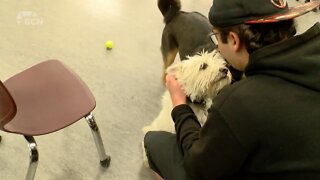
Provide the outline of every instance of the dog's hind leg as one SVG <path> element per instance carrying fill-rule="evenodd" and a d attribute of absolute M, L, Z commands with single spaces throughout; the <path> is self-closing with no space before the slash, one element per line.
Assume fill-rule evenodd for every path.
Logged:
<path fill-rule="evenodd" d="M 165 83 L 165 81 L 166 69 L 173 63 L 178 52 L 178 45 L 170 29 L 170 28 L 171 27 L 166 25 L 164 29 L 162 34 L 161 45 L 161 51 L 163 59 L 164 66 L 163 67 L 162 82 Z"/>
<path fill-rule="evenodd" d="M 164 58 L 164 62 L 163 71 L 162 80 L 165 85 L 166 68 L 167 69 L 172 63 L 173 65 L 173 63 L 178 52 L 178 49 L 176 48 L 174 49 L 173 49 L 166 53 L 163 58 Z"/>

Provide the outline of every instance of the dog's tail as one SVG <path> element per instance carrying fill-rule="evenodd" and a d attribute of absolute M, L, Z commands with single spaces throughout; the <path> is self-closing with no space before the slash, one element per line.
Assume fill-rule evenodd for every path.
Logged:
<path fill-rule="evenodd" d="M 170 22 L 175 15 L 179 12 L 181 8 L 181 4 L 180 0 L 158 0 L 158 7 L 164 17 L 164 21 L 166 24 Z"/>

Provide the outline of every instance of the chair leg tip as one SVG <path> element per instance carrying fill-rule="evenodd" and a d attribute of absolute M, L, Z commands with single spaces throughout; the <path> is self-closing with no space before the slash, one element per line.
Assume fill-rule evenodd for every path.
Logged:
<path fill-rule="evenodd" d="M 100 161 L 100 165 L 104 167 L 109 167 L 111 161 L 111 157 L 107 155 L 107 158 L 104 160 Z"/>

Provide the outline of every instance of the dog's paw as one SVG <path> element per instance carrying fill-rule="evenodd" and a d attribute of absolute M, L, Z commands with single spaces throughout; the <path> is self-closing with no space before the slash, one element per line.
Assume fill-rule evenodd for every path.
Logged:
<path fill-rule="evenodd" d="M 149 133 L 150 129 L 149 126 L 146 126 L 142 128 L 142 131 L 144 135 L 146 135 L 148 131 Z"/>
<path fill-rule="evenodd" d="M 150 168 L 147 157 L 144 157 L 143 160 L 143 166 L 147 168 Z"/>
<path fill-rule="evenodd" d="M 142 150 L 143 150 L 142 154 L 142 158 L 143 164 L 146 168 L 150 168 L 148 161 L 147 155 L 146 154 L 146 150 L 144 146 L 144 142 L 142 142 Z"/>

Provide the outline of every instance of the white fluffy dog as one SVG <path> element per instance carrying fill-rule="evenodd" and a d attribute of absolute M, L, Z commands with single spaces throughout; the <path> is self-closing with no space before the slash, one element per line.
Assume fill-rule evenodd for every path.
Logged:
<path fill-rule="evenodd" d="M 189 58 L 188 60 L 182 61 L 169 67 L 167 70 L 167 74 L 172 74 L 176 77 L 178 82 L 183 88 L 190 102 L 188 103 L 193 110 L 199 121 L 202 126 L 207 118 L 207 111 L 210 107 L 212 103 L 212 100 L 221 88 L 231 83 L 231 74 L 227 69 L 225 60 L 221 56 L 216 50 L 210 53 L 204 52 L 203 53 Z M 165 91 L 162 100 L 162 108 L 159 114 L 155 120 L 149 125 L 143 128 L 143 133 L 145 134 L 149 131 L 167 131 L 173 133 L 175 133 L 174 123 L 171 117 L 171 112 L 173 108 L 170 95 L 168 91 Z"/>
<path fill-rule="evenodd" d="M 207 111 L 210 107 L 213 99 L 220 90 L 226 85 L 231 84 L 231 74 L 227 69 L 225 60 L 221 56 L 216 50 L 210 53 L 204 52 L 198 55 L 190 57 L 186 60 L 172 65 L 167 69 L 167 73 L 175 76 L 177 80 L 184 90 L 189 100 L 188 104 L 192 108 L 200 123 L 202 126 L 204 124 L 207 118 Z M 165 131 L 175 133 L 174 123 L 171 116 L 171 112 L 173 108 L 170 95 L 168 91 L 165 91 L 162 100 L 162 108 L 159 114 L 153 121 L 150 125 L 146 126 L 142 129 L 143 133 L 145 134 L 150 131 Z M 148 167 L 147 159 L 144 152 L 144 164 Z"/>

